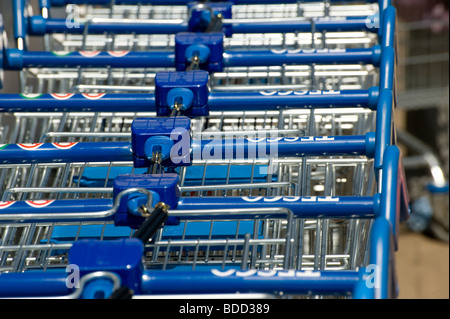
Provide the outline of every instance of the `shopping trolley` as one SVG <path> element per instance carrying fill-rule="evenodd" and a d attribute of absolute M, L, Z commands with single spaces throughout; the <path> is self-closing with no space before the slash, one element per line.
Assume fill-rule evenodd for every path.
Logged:
<path fill-rule="evenodd" d="M 136 173 L 142 160 L 137 141 L 143 133 L 144 141 L 149 140 L 148 131 L 140 132 L 138 123 L 156 120 L 151 118 L 135 120 L 134 142 L 61 142 L 13 145 L 3 145 L 4 163 L 16 169 L 15 180 L 21 179 L 20 166 L 27 166 L 33 170 L 29 177 L 42 168 L 40 186 L 54 181 L 49 171 L 59 167 L 58 179 L 91 185 L 93 175 L 100 175 L 95 182 L 104 182 L 99 189 L 62 187 L 9 189 L 7 194 L 19 194 L 20 200 L 3 199 L 1 217 L 8 224 L 3 230 L 2 262 L 4 271 L 63 269 L 69 261 L 80 266 L 83 272 L 82 283 L 97 282 L 94 288 L 83 289 L 85 298 L 111 294 L 111 278 L 114 290 L 122 284 L 138 294 L 159 294 L 239 292 L 268 292 L 281 291 L 287 294 L 320 293 L 352 293 L 354 297 L 388 297 L 390 275 L 390 240 L 396 232 L 399 204 L 403 203 L 402 218 L 407 216 L 407 205 L 403 186 L 398 149 L 391 145 L 391 128 L 393 60 L 385 55 L 378 96 L 372 91 L 365 91 L 366 102 L 371 94 L 377 110 L 376 133 L 356 135 L 357 130 L 364 132 L 371 121 L 362 120 L 371 110 L 351 110 L 347 136 L 316 136 L 315 113 L 303 112 L 303 120 L 309 127 L 303 137 L 301 130 L 286 130 L 278 123 L 295 123 L 295 127 L 301 127 L 302 112 L 293 110 L 274 120 L 265 110 L 262 121 L 242 119 L 242 134 L 252 134 L 244 128 L 264 127 L 270 131 L 275 122 L 282 137 L 250 139 L 219 139 L 199 141 L 194 138 L 191 145 L 193 152 L 217 145 L 225 155 L 230 148 L 233 155 L 240 144 L 248 153 L 251 143 L 263 143 L 263 151 L 274 141 L 280 147 L 278 160 L 254 157 L 249 163 L 245 157 L 231 161 L 199 159 L 190 166 L 155 174 L 121 175 L 125 166 L 132 168 L 127 173 Z M 6 291 L 6 295 L 24 295 L 19 283 L 26 277 L 29 292 L 40 276 L 47 279 L 46 288 L 38 289 L 38 295 L 70 294 L 65 280 L 68 274 L 61 272 L 27 273 L 4 273 L 0 278 L 18 289 Z M 381 266 L 383 287 L 375 296 L 365 284 L 366 269 L 357 270 L 359 266 L 370 264 Z M 337 125 L 334 110 L 325 110 L 319 131 L 344 132 Z M 203 126 L 215 121 L 223 129 L 228 115 L 225 109 L 215 119 L 214 114 L 197 122 Z M 73 131 L 65 136 L 73 139 L 84 137 L 97 140 L 103 137 L 93 130 L 90 134 Z M 97 253 L 99 248 L 109 265 L 99 266 L 89 258 L 82 257 Z M 150 136 L 159 154 L 165 145 L 160 132 Z M 116 239 L 132 236 L 140 239 L 94 242 L 78 241 L 82 238 Z M 104 138 L 129 140 L 130 134 L 106 133 Z M 147 160 L 154 160 L 155 148 L 144 144 Z M 116 174 L 112 189 L 106 187 L 111 173 Z M 178 118 L 184 128 L 189 131 L 191 124 L 184 118 Z M 102 173 L 97 169 L 85 174 L 87 170 L 102 165 L 108 170 Z M 112 219 L 117 225 L 94 223 Z M 221 101 L 223 107 L 234 100 L 230 97 Z M 144 249 L 146 271 L 140 262 Z M 151 190 L 134 187 L 141 185 L 152 185 Z M 223 137 L 227 132 L 206 132 Z M 149 172 L 162 168 L 143 166 Z M 79 199 L 80 192 L 87 194 L 84 200 Z M 172 208 L 155 203 L 161 200 Z M 119 161 L 102 163 L 105 158 Z M 128 196 L 124 211 L 122 199 Z M 113 193 L 114 200 L 107 197 L 106 193 Z M 79 297 L 80 289 L 70 297 Z M 98 162 L 89 167 L 86 161 Z M 248 284 L 247 277 L 251 277 L 253 284 Z M 170 283 L 177 279 L 177 288 Z M 200 166 L 200 171 L 194 171 L 196 164 Z M 148 242 L 158 232 L 157 239 Z M 39 206 L 46 211 L 35 211 Z M 139 229 L 134 234 L 130 227 Z M 72 170 L 77 165 L 82 170 Z M 54 195 L 42 197 L 47 192 Z M 59 131 L 55 136 L 64 137 Z"/>

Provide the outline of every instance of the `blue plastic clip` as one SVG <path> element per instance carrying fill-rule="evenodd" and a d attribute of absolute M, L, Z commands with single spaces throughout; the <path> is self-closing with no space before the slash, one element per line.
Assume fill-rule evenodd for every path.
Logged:
<path fill-rule="evenodd" d="M 91 240 L 81 240 L 74 242 L 69 252 L 69 261 L 71 265 L 76 265 L 79 269 L 79 273 L 80 277 L 93 272 L 102 271 L 111 272 L 117 275 L 121 280 L 121 285 L 127 287 L 137 293 L 141 293 L 140 282 L 141 284 L 144 267 L 142 261 L 143 245 L 140 240 L 133 238 L 107 241 Z M 93 280 L 85 287 L 81 297 L 87 299 L 100 299 L 107 298 L 113 293 L 112 288 L 112 284 L 107 279 L 101 278 Z"/>
<path fill-rule="evenodd" d="M 168 205 L 173 209 L 177 207 L 178 201 L 180 194 L 178 184 L 179 178 L 178 174 L 169 173 L 163 174 L 141 174 L 137 175 L 131 174 L 117 176 L 114 181 L 113 194 L 114 199 L 122 191 L 132 188 L 141 188 L 149 190 L 152 194 L 153 198 L 153 207 L 158 202 L 163 202 Z M 139 193 L 132 193 L 122 197 L 120 204 L 117 211 L 114 216 L 116 226 L 128 226 L 132 228 L 139 228 L 145 218 L 141 216 L 138 210 L 147 200 L 146 196 Z M 177 224 L 178 220 L 170 219 L 165 224 Z"/>
<path fill-rule="evenodd" d="M 223 19 L 232 19 L 232 10 L 233 2 L 216 2 L 214 3 L 210 2 L 206 4 L 197 2 L 191 2 L 186 5 L 190 13 L 188 25 L 188 30 L 191 32 L 206 32 L 212 23 L 214 23 L 214 19 L 220 14 Z M 232 35 L 231 25 L 223 26 L 220 31 L 225 33 L 228 38 Z"/>
<path fill-rule="evenodd" d="M 211 72 L 219 72 L 223 71 L 223 56 L 224 52 L 223 37 L 224 37 L 223 33 L 178 33 L 175 37 L 175 53 L 176 69 L 179 71 L 185 71 L 195 55 L 197 55 L 199 59 L 199 68 Z"/>
<path fill-rule="evenodd" d="M 181 113 L 186 116 L 192 117 L 201 116 L 206 116 L 210 113 L 207 105 L 208 101 L 209 91 L 208 86 L 209 76 L 208 72 L 200 70 L 195 71 L 180 72 L 172 71 L 157 72 L 155 79 L 155 98 L 158 116 L 169 116 L 174 108 L 176 101 L 181 107 Z"/>
<path fill-rule="evenodd" d="M 152 154 L 158 152 L 162 160 L 160 164 L 164 167 L 170 167 L 187 166 L 191 165 L 190 142 L 190 118 L 181 116 L 179 117 L 157 118 L 139 118 L 134 120 L 131 127 L 132 135 L 132 144 L 134 167 L 136 168 L 149 167 L 152 163 Z"/>

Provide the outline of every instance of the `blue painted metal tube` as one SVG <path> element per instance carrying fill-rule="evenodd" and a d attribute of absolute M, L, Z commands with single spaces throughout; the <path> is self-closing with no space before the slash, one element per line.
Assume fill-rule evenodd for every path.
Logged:
<path fill-rule="evenodd" d="M 176 218 L 183 220 L 187 218 L 191 220 L 196 219 L 204 220 L 212 219 L 216 220 L 243 219 L 254 219 L 255 215 L 251 214 L 228 212 L 221 214 L 208 214 L 209 210 L 218 209 L 224 210 L 241 209 L 288 208 L 297 218 L 375 218 L 379 204 L 379 195 L 366 197 L 355 196 L 341 197 L 300 197 L 294 196 L 262 197 L 229 197 L 225 199 L 221 197 L 188 197 L 180 199 L 174 212 Z M 114 213 L 103 216 L 93 215 L 89 217 L 85 214 L 102 212 L 111 209 L 113 204 L 112 199 L 79 199 L 77 200 L 52 200 L 3 202 L 0 212 L 0 223 L 15 222 L 38 222 L 75 221 L 85 220 L 94 221 L 110 221 L 114 219 Z M 258 218 L 279 218 L 279 214 L 273 213 L 261 213 Z M 203 214 L 193 215 L 184 213 L 193 210 L 204 210 Z M 36 217 L 41 213 L 45 213 L 45 216 Z"/>
<path fill-rule="evenodd" d="M 100 143 L 92 142 L 84 142 L 82 143 L 46 143 L 24 144 L 18 144 L 0 145 L 0 164 L 7 164 L 43 163 L 63 162 L 93 162 L 116 161 L 127 161 L 132 160 L 131 145 L 129 142 Z"/>
<path fill-rule="evenodd" d="M 83 220 L 96 221 L 110 221 L 114 219 L 114 214 L 102 217 L 91 215 L 89 218 L 85 215 L 80 217 L 80 214 L 93 213 L 107 211 L 113 207 L 112 199 L 91 199 L 81 200 L 53 200 L 19 201 L 3 202 L 3 207 L 0 211 L 0 223 L 29 222 L 53 222 L 58 221 L 71 222 L 75 222 Z M 45 213 L 45 217 L 36 218 L 36 214 L 40 214 Z M 55 214 L 59 215 L 63 214 L 66 216 L 57 218 Z"/>
<path fill-rule="evenodd" d="M 24 0 L 14 0 L 12 1 L 13 9 L 13 17 L 14 15 L 13 24 L 13 31 L 15 40 L 20 38 L 25 39 L 25 38 L 27 34 L 27 23 L 28 19 L 25 16 L 25 9 L 26 1 Z"/>
<path fill-rule="evenodd" d="M 32 95 L 10 94 L 0 94 L 0 112 L 81 112 L 124 112 L 128 111 L 133 112 L 156 112 L 155 98 L 153 94 L 50 94 Z"/>
<path fill-rule="evenodd" d="M 6 60 L 5 70 L 20 70 L 26 67 L 107 67 L 116 68 L 175 67 L 175 54 L 168 52 L 128 52 L 126 51 L 117 53 L 107 52 L 71 52 L 65 55 L 58 55 L 52 52 L 44 52 L 22 51 L 14 49 L 10 49 L 5 52 Z M 289 51 L 277 53 L 273 51 L 233 51 L 225 52 L 223 60 L 226 67 L 241 66 L 268 66 L 288 64 L 330 64 L 361 63 L 379 65 L 381 53 L 379 46 L 375 46 L 371 49 L 323 50 L 306 50 L 293 52 Z"/>
<path fill-rule="evenodd" d="M 284 157 L 289 156 L 302 156 L 361 155 L 372 156 L 375 144 L 373 132 L 363 136 L 308 137 L 286 138 L 239 139 L 195 140 L 191 141 L 192 155 L 193 159 L 233 159 L 264 158 L 276 156 Z M 130 142 L 76 142 L 74 143 L 45 143 L 0 145 L 0 164 L 19 164 L 65 162 L 92 162 L 117 161 L 128 161 L 133 160 Z"/>
<path fill-rule="evenodd" d="M 298 197 L 294 196 L 288 197 L 265 197 L 261 196 L 255 197 L 227 197 L 226 199 L 218 197 L 205 197 L 199 198 L 191 197 L 181 198 L 177 206 L 177 210 L 185 211 L 194 210 L 205 210 L 205 215 L 197 216 L 191 216 L 190 219 L 209 219 L 207 218 L 216 219 L 216 215 L 207 216 L 207 211 L 214 209 L 223 209 L 227 210 L 238 209 L 250 209 L 277 208 L 282 207 L 290 210 L 296 217 L 303 218 L 373 218 L 377 209 L 379 200 L 377 196 L 370 197 Z M 236 214 L 230 213 L 223 214 L 223 218 L 239 218 L 243 219 L 248 218 L 254 218 L 253 215 L 246 216 L 242 214 Z M 278 216 L 267 213 L 268 214 L 261 213 L 260 218 L 273 218 Z"/>
<path fill-rule="evenodd" d="M 80 22 L 79 27 L 68 28 L 66 19 L 45 18 L 41 16 L 33 16 L 28 19 L 28 30 L 31 35 L 41 35 L 55 33 L 61 33 L 82 34 L 86 32 L 89 34 L 102 34 L 106 32 L 118 34 L 174 34 L 188 31 L 188 25 L 186 22 L 174 23 L 159 23 L 125 22 L 115 21 L 114 23 L 108 22 L 93 21 L 88 24 Z"/>
<path fill-rule="evenodd" d="M 67 288 L 66 281 L 68 274 L 63 271 L 53 272 L 47 271 L 49 272 L 37 272 L 15 273 L 4 273 L 0 274 L 0 297 L 8 297 L 12 298 L 25 297 L 65 296 L 71 293 L 71 289 Z"/>
<path fill-rule="evenodd" d="M 306 293 L 343 294 L 353 293 L 355 287 L 361 279 L 360 272 L 356 271 L 273 271 L 238 271 L 234 270 L 224 271 L 217 270 L 175 271 L 144 271 L 140 284 L 142 294 L 202 294 L 225 293 L 248 293 L 252 292 L 265 293 L 272 293 L 281 291 L 294 294 Z M 68 274 L 63 271 L 43 272 L 9 273 L 0 274 L 0 297 L 30 297 L 65 296 L 72 292 L 66 286 L 66 281 Z"/>
<path fill-rule="evenodd" d="M 327 31 L 331 32 L 360 31 L 360 30 L 367 31 L 376 31 L 376 29 L 370 27 L 370 23 L 368 23 L 367 17 L 345 17 L 334 20 L 323 18 L 316 18 L 309 20 L 303 20 L 299 19 L 298 21 L 287 20 L 283 21 L 283 19 L 264 22 L 243 22 L 229 23 L 231 24 L 224 23 L 224 26 L 228 26 L 231 27 L 231 32 L 235 34 L 238 33 L 265 33 L 269 32 L 276 33 L 301 32 L 309 32 L 313 31 L 318 32 Z"/>
<path fill-rule="evenodd" d="M 224 93 L 210 92 L 208 99 L 208 107 L 210 111 L 241 111 L 244 104 L 247 110 L 274 110 L 294 108 L 329 107 L 361 107 L 376 109 L 378 98 L 378 88 L 372 88 L 368 90 L 320 91 L 296 91 L 284 92 L 280 91 L 262 92 L 242 92 Z M 156 112 L 155 94 L 42 94 L 38 95 L 0 94 L 0 112 L 128 112 Z"/>
<path fill-rule="evenodd" d="M 376 119 L 376 136 L 375 141 L 376 141 L 374 161 L 374 166 L 376 170 L 380 170 L 383 165 L 384 154 L 387 147 L 391 145 L 392 137 L 392 122 L 393 100 L 393 95 L 392 91 L 387 89 L 383 89 L 380 93 L 377 110 Z"/>
<path fill-rule="evenodd" d="M 344 136 L 322 137 L 272 138 L 260 138 L 250 139 L 246 138 L 229 140 L 216 139 L 199 141 L 195 140 L 191 143 L 192 155 L 193 159 L 232 159 L 264 158 L 276 156 L 282 157 L 297 156 L 320 156 L 343 155 L 366 155 L 370 157 L 375 143 L 373 134 L 370 133 L 365 136 Z"/>
<path fill-rule="evenodd" d="M 250 22 L 230 23 L 226 22 L 222 25 L 226 28 L 229 27 L 232 33 L 258 33 L 277 32 L 281 33 L 294 32 L 311 32 L 313 29 L 318 32 L 327 31 L 331 32 L 336 31 L 374 31 L 367 22 L 367 17 L 348 17 L 337 20 L 331 20 L 323 18 L 316 18 L 312 20 L 300 20 L 296 22 L 290 21 L 270 21 L 270 25 L 266 22 Z M 88 24 L 88 34 L 102 34 L 106 32 L 118 34 L 175 34 L 181 32 L 188 32 L 188 24 L 184 22 L 176 23 L 165 23 L 153 24 L 155 23 L 109 22 L 97 22 L 93 21 Z M 28 19 L 28 28 L 30 35 L 41 35 L 55 33 L 61 33 L 84 34 L 87 24 L 80 23 L 79 27 L 68 28 L 65 19 L 44 18 L 41 16 L 34 16 Z"/>
<path fill-rule="evenodd" d="M 380 215 L 384 217 L 388 221 L 389 221 L 392 227 L 392 232 L 397 246 L 398 234 L 398 226 L 400 222 L 400 216 L 409 214 L 407 211 L 401 211 L 401 208 L 405 209 L 401 204 L 401 192 L 403 189 L 401 184 L 402 180 L 400 177 L 400 151 L 397 146 L 390 146 L 385 149 L 384 160 L 382 171 L 382 183 L 381 204 L 380 208 L 381 210 Z"/>
<path fill-rule="evenodd" d="M 279 271 L 270 272 L 251 270 L 247 272 L 233 271 L 224 272 L 216 271 L 203 271 L 145 271 L 141 285 L 143 294 L 183 294 L 190 293 L 194 294 L 209 293 L 237 293 L 235 292 L 246 293 L 254 292 L 263 293 L 272 293 L 282 291 L 285 293 L 306 293 L 310 291 L 314 293 L 340 293 L 344 294 L 353 292 L 355 286 L 360 279 L 359 273 L 355 271 L 326 271 L 321 272 Z"/>
<path fill-rule="evenodd" d="M 391 268 L 391 241 L 392 235 L 391 226 L 387 220 L 383 217 L 375 218 L 371 228 L 369 264 L 374 266 L 375 275 L 374 279 L 375 281 L 370 289 L 374 298 L 379 299 L 389 299 L 391 287 L 390 278 L 392 269 Z"/>
<path fill-rule="evenodd" d="M 53 52 L 47 52 L 21 51 L 14 49 L 10 49 L 5 51 L 6 59 L 6 64 L 5 69 L 16 70 L 20 70 L 24 68 L 33 67 L 105 67 L 109 66 L 113 68 L 126 68 L 165 67 L 175 67 L 175 55 L 169 52 L 130 52 L 126 51 L 120 52 L 73 52 L 63 55 L 58 55 Z"/>
<path fill-rule="evenodd" d="M 378 98 L 378 88 L 372 88 L 368 90 L 325 91 L 293 91 L 279 92 L 275 91 L 261 92 L 242 92 L 224 93 L 214 92 L 210 93 L 208 100 L 208 106 L 211 111 L 222 111 L 226 110 L 233 111 L 241 111 L 244 104 L 246 110 L 276 110 L 292 108 L 325 107 L 360 107 L 376 109 Z"/>
<path fill-rule="evenodd" d="M 228 67 L 245 66 L 265 66 L 289 64 L 335 64 L 358 63 L 371 64 L 378 66 L 380 62 L 381 50 L 379 46 L 375 46 L 370 49 L 342 49 L 330 50 L 326 49 L 322 50 L 306 50 L 282 51 L 278 53 L 269 50 L 263 51 L 229 51 L 224 54 L 224 66 Z"/>
<path fill-rule="evenodd" d="M 394 48 L 395 46 L 395 39 L 396 17 L 396 11 L 395 7 L 391 6 L 387 6 L 383 11 L 383 27 L 382 31 L 381 42 L 380 44 L 383 48 L 388 47 Z"/>
<path fill-rule="evenodd" d="M 393 47 L 385 47 L 381 56 L 380 69 L 380 78 L 379 83 L 380 89 L 387 89 L 392 90 L 394 89 L 395 73 L 395 62 L 396 64 L 395 55 L 395 51 Z"/>
<path fill-rule="evenodd" d="M 149 4 L 156 5 L 184 5 L 192 1 L 190 0 L 115 0 L 115 4 L 122 5 L 122 4 L 127 5 Z M 56 6 L 63 6 L 71 3 L 74 4 L 86 4 L 107 5 L 111 5 L 111 0 L 45 0 L 49 2 L 49 5 Z M 236 0 L 229 0 L 234 4 L 271 4 L 292 3 L 296 3 L 299 1 L 297 0 Z M 331 0 L 331 2 L 339 3 L 340 2 L 356 2 L 361 0 Z M 317 2 L 320 0 L 303 0 L 301 1 L 306 3 L 310 2 Z M 377 2 L 377 0 L 368 0 L 365 2 L 372 3 Z"/>

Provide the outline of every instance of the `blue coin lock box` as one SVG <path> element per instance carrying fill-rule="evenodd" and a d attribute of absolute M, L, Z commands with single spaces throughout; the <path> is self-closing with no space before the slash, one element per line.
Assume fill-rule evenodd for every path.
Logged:
<path fill-rule="evenodd" d="M 154 118 L 138 118 L 134 120 L 131 127 L 132 135 L 132 146 L 134 166 L 136 168 L 148 167 L 152 164 L 151 160 L 153 152 L 160 152 L 162 161 L 161 165 L 165 167 L 170 167 L 187 166 L 191 165 L 190 142 L 190 128 L 191 122 L 189 118 L 184 116 L 176 117 Z"/>
<path fill-rule="evenodd" d="M 186 33 L 178 33 L 175 37 L 175 59 L 177 71 L 184 71 L 191 62 L 192 57 L 195 54 L 199 57 L 200 63 L 199 65 L 200 69 L 212 72 L 218 72 L 223 71 L 223 61 L 224 47 L 223 40 L 224 36 L 223 33 Z"/>
<path fill-rule="evenodd" d="M 175 209 L 177 206 L 180 193 L 178 182 L 179 182 L 179 176 L 175 173 L 166 173 L 162 174 L 132 174 L 120 175 L 114 180 L 113 193 L 114 199 L 122 191 L 132 188 L 141 188 L 149 190 L 153 193 L 157 193 L 153 197 L 159 197 L 159 201 L 168 205 L 171 209 Z M 133 214 L 129 212 L 128 202 L 136 196 L 142 194 L 136 192 L 136 194 L 131 193 L 123 196 L 117 211 L 114 216 L 115 226 L 128 226 L 132 228 L 139 228 L 144 220 L 144 217 Z"/>
<path fill-rule="evenodd" d="M 140 284 L 142 280 L 143 271 L 144 267 L 142 261 L 142 257 L 144 250 L 143 244 L 140 240 L 133 238 L 105 241 L 95 240 L 81 240 L 75 241 L 69 252 L 69 260 L 70 264 L 75 265 L 79 268 L 80 273 L 80 277 L 92 272 L 99 271 L 106 271 L 111 272 L 117 275 L 121 278 L 121 285 L 126 286 L 131 289 L 136 293 L 140 293 Z M 96 291 L 104 290 L 99 281 Z M 93 281 L 95 288 L 95 279 Z M 93 291 L 94 297 L 96 297 Z"/>
<path fill-rule="evenodd" d="M 212 19 L 211 13 L 214 17 L 221 13 L 223 19 L 232 19 L 232 9 L 233 3 L 231 2 L 219 1 L 217 2 L 211 2 L 199 4 L 198 2 L 189 2 L 187 5 L 190 15 L 188 25 L 188 30 L 191 32 L 205 32 L 210 24 Z M 222 26 L 222 30 L 228 38 L 233 34 L 232 33 L 231 25 Z"/>
<path fill-rule="evenodd" d="M 209 113 L 208 102 L 209 90 L 208 86 L 209 76 L 208 72 L 201 70 L 183 72 L 171 71 L 157 72 L 155 79 L 155 98 L 158 116 L 168 116 L 171 114 L 175 101 L 180 101 L 183 106 L 182 114 L 186 116 L 207 116 Z"/>

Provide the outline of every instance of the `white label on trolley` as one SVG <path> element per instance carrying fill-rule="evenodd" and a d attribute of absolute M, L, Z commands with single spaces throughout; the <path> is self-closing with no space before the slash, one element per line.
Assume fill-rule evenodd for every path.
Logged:
<path fill-rule="evenodd" d="M 9 207 L 15 203 L 15 201 L 0 201 L 0 209 L 3 209 Z"/>
<path fill-rule="evenodd" d="M 102 52 L 98 51 L 79 51 L 79 54 L 85 57 L 94 57 L 100 54 Z"/>
<path fill-rule="evenodd" d="M 130 51 L 108 51 L 108 54 L 114 57 L 123 57 L 127 55 Z"/>
<path fill-rule="evenodd" d="M 301 53 L 306 54 L 314 54 L 318 53 L 318 54 L 339 53 L 344 53 L 348 51 L 346 49 L 338 48 L 333 49 L 325 48 L 323 49 L 297 49 L 293 50 L 283 49 L 279 50 L 273 49 L 270 51 L 275 54 L 297 54 Z"/>
<path fill-rule="evenodd" d="M 308 142 L 331 141 L 335 141 L 335 137 L 321 136 L 323 137 L 315 137 L 309 136 L 311 137 L 300 137 L 286 138 L 282 137 L 274 138 L 247 138 L 247 141 L 250 142 L 254 143 L 269 142 L 269 143 L 278 142 L 282 140 L 285 142 L 295 142 L 299 140 L 302 142 Z"/>
<path fill-rule="evenodd" d="M 320 197 L 313 196 L 309 197 L 289 196 L 263 197 L 264 196 L 250 197 L 244 196 L 246 197 L 242 197 L 243 200 L 247 202 L 257 202 L 261 201 L 266 202 L 276 202 L 280 201 L 285 202 L 299 202 L 297 201 L 304 202 L 339 202 L 339 197 L 334 197 L 330 196 Z"/>
<path fill-rule="evenodd" d="M 74 93 L 64 94 L 57 94 L 51 93 L 53 94 L 49 94 L 55 99 L 60 100 L 67 100 L 74 96 Z"/>
<path fill-rule="evenodd" d="M 102 98 L 107 94 L 105 93 L 95 93 L 87 94 L 89 93 L 84 93 L 81 95 L 87 99 L 92 100 L 97 100 Z"/>
<path fill-rule="evenodd" d="M 238 277 L 248 277 L 252 276 L 263 277 L 319 277 L 321 276 L 320 272 L 310 271 L 297 271 L 293 270 L 281 271 L 272 270 L 266 271 L 251 270 L 245 271 L 239 271 L 232 269 L 225 271 L 221 271 L 216 269 L 212 269 L 211 272 L 214 275 L 218 277 L 228 277 L 234 275 Z"/>
<path fill-rule="evenodd" d="M 41 208 L 49 206 L 49 205 L 55 201 L 56 200 L 28 200 L 26 201 L 25 201 L 28 205 L 34 208 Z"/>
<path fill-rule="evenodd" d="M 19 143 L 21 144 L 17 144 L 17 146 L 24 150 L 35 150 L 39 148 L 39 147 L 43 145 L 43 143 L 35 143 L 27 144 Z"/>
<path fill-rule="evenodd" d="M 330 90 L 323 91 L 321 90 L 315 90 L 313 91 L 259 91 L 260 94 L 266 96 L 285 96 L 294 95 L 298 96 L 317 95 L 340 95 L 342 91 Z"/>
<path fill-rule="evenodd" d="M 61 143 L 52 143 L 53 146 L 59 149 L 64 150 L 70 149 L 75 146 L 79 142 L 71 142 L 64 143 L 65 142 Z"/>

